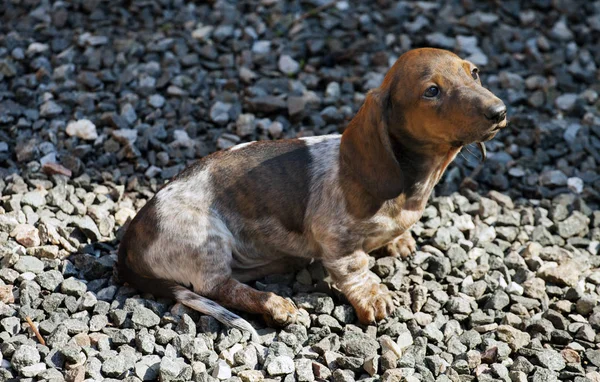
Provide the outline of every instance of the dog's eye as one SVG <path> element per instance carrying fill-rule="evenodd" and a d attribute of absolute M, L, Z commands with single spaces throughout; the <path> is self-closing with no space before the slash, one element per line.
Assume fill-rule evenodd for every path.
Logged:
<path fill-rule="evenodd" d="M 471 74 L 473 78 L 473 79 L 477 80 L 479 78 L 478 71 L 479 71 L 478 68 L 473 68 Z"/>
<path fill-rule="evenodd" d="M 432 98 L 436 97 L 439 93 L 439 88 L 436 86 L 431 86 L 425 91 L 424 96 L 428 98 Z"/>

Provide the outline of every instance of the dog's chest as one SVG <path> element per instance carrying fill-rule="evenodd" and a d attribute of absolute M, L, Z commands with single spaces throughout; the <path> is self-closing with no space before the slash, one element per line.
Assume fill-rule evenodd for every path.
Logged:
<path fill-rule="evenodd" d="M 415 223 L 419 220 L 422 214 L 423 210 L 403 210 L 395 214 L 390 214 L 389 211 L 381 212 L 376 215 L 371 219 L 369 232 L 365 236 L 364 246 L 366 251 L 369 252 L 388 244 L 407 230 Z"/>
<path fill-rule="evenodd" d="M 433 188 L 437 182 L 439 175 L 432 176 L 429 173 L 424 180 L 415 183 L 409 196 L 401 195 L 394 200 L 389 200 L 371 220 L 373 224 L 371 232 L 365 242 L 365 246 L 368 251 L 376 249 L 391 242 L 397 237 L 406 231 L 421 218 L 423 212 Z M 431 173 L 436 173 L 440 169 L 434 168 Z"/>

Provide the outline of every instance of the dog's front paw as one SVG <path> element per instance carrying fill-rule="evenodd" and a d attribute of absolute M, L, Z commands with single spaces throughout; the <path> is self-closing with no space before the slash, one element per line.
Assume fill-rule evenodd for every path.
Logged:
<path fill-rule="evenodd" d="M 386 250 L 390 256 L 399 257 L 405 259 L 412 255 L 416 253 L 416 241 L 408 231 L 402 235 L 397 238 L 392 242 L 387 245 Z"/>
<path fill-rule="evenodd" d="M 268 309 L 269 313 L 264 314 L 263 317 L 269 326 L 276 326 L 283 327 L 296 322 L 298 318 L 299 312 L 294 303 L 277 295 L 273 294 L 268 298 Z"/>
<path fill-rule="evenodd" d="M 391 295 L 386 286 L 381 284 L 374 284 L 369 288 L 360 293 L 356 293 L 353 297 L 352 302 L 360 322 L 364 324 L 367 324 L 384 319 L 393 311 L 394 305 Z"/>

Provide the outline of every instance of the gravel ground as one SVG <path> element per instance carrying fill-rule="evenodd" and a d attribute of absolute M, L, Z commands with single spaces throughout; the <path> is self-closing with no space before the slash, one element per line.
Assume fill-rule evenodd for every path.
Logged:
<path fill-rule="evenodd" d="M 98 0 L 68 1 L 0 0 L 0 380 L 64 380 L 260 381 L 458 381 L 600 381 L 600 267 L 600 111 L 598 102 L 600 53 L 600 1 L 567 0 L 410 2 L 404 1 L 341 1 L 310 14 L 323 0 L 281 2 L 274 0 L 217 1 L 208 5 L 180 0 L 110 2 Z M 420 250 L 408 262 L 388 257 L 373 259 L 372 269 L 396 295 L 400 305 L 390 318 L 376 326 L 360 326 L 350 305 L 327 282 L 318 263 L 296 274 L 271 276 L 255 285 L 292 298 L 306 313 L 302 322 L 279 330 L 268 329 L 257 317 L 249 317 L 261 333 L 261 344 L 249 343 L 247 335 L 171 302 L 149 298 L 113 280 L 112 271 L 123 226 L 161 185 L 193 160 L 240 142 L 340 132 L 359 107 L 368 89 L 378 86 L 390 64 L 404 51 L 423 45 L 450 49 L 480 65 L 484 84 L 508 103 L 511 125 L 488 144 L 489 159 L 483 164 L 468 149 L 451 165 L 414 232 Z M 37 339 L 26 319 L 38 328 L 45 345 Z"/>

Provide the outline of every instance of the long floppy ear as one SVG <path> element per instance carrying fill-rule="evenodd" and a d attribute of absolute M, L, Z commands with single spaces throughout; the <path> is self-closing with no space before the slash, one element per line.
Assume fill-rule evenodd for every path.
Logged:
<path fill-rule="evenodd" d="M 396 197 L 402 193 L 404 185 L 403 175 L 400 166 L 393 153 L 387 122 L 389 110 L 389 90 L 380 88 L 369 92 L 362 107 L 350 123 L 342 135 L 340 151 L 340 160 L 345 176 L 350 176 L 359 184 L 363 186 L 366 192 L 379 201 L 385 201 Z"/>

